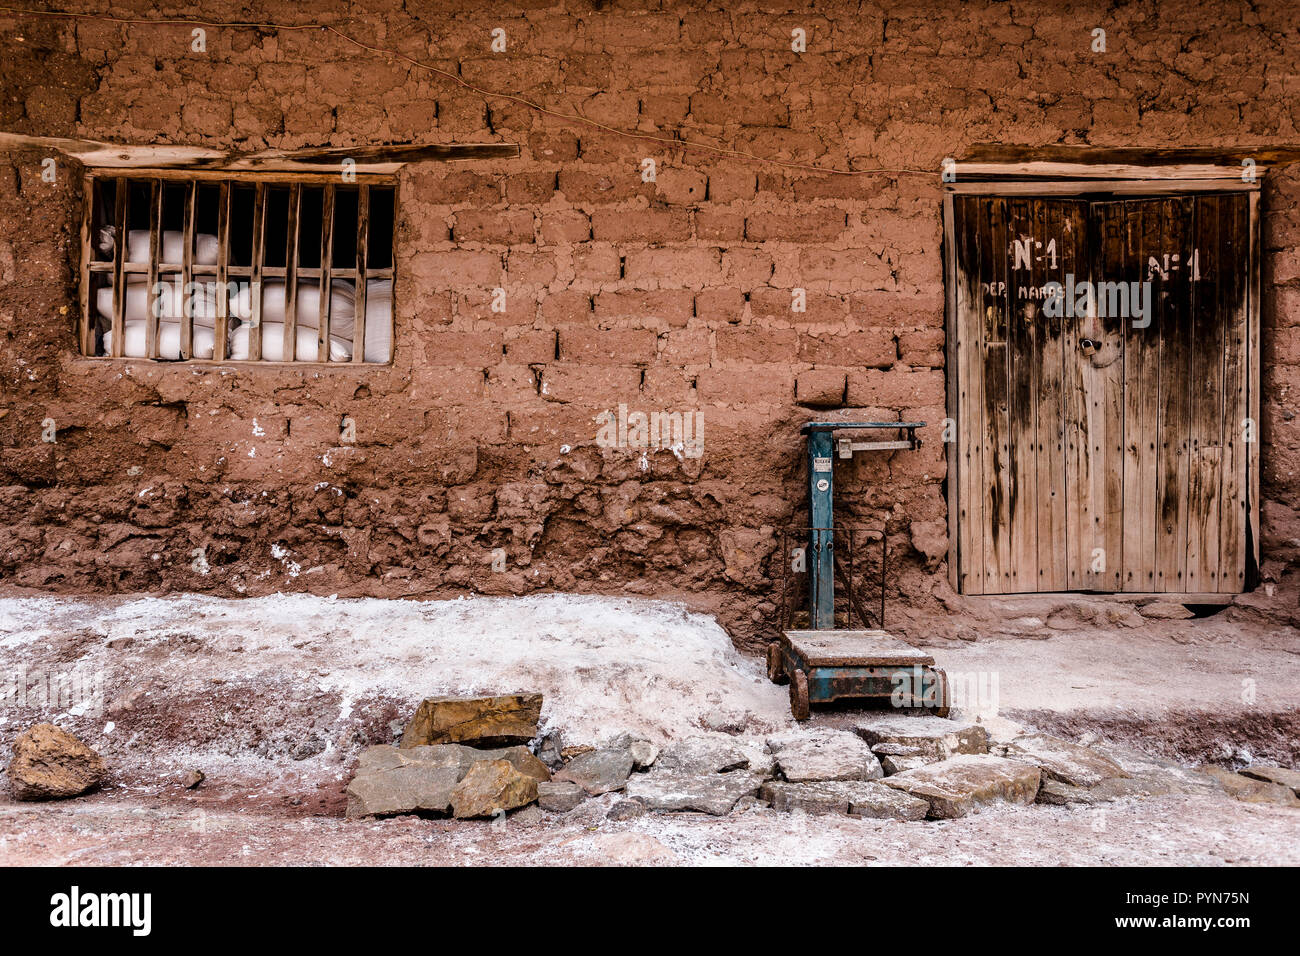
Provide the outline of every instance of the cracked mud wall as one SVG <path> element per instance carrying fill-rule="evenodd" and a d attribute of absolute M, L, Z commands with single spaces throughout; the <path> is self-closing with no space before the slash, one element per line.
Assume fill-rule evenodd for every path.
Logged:
<path fill-rule="evenodd" d="M 53 590 L 181 589 L 252 595 L 281 590 L 385 596 L 566 590 L 679 595 L 716 610 L 741 643 L 772 623 L 778 528 L 797 523 L 804 496 L 799 423 L 840 407 L 859 417 L 925 419 L 923 450 L 855 463 L 837 472 L 841 520 L 889 530 L 900 590 L 913 602 L 945 583 L 944 332 L 939 164 L 974 143 L 1157 146 L 1297 143 L 1299 41 L 1290 4 L 1075 4 L 823 4 L 795 14 L 778 4 L 535 3 L 333 4 L 175 5 L 167 15 L 336 25 L 357 38 L 608 127 L 717 144 L 788 163 L 933 171 L 847 178 L 627 138 L 476 93 L 323 32 L 206 27 L 206 54 L 191 53 L 191 27 L 0 17 L 7 51 L 0 129 L 35 134 L 252 150 L 397 142 L 518 142 L 518 160 L 409 166 L 400 174 L 394 364 L 380 368 L 210 366 L 79 359 L 75 354 L 81 189 L 77 169 L 61 160 L 56 184 L 41 181 L 42 153 L 9 153 L 0 164 L 0 582 Z M 1300 489 L 1293 386 L 1300 360 L 1300 177 L 1283 169 L 1266 185 L 1264 203 L 1264 541 L 1281 555 L 1265 573 L 1282 574 Z M 632 410 L 704 413 L 703 457 L 598 447 L 595 416 L 623 404 Z M 1107 29 L 1108 53 L 1090 53 L 1092 27 Z M 506 29 L 507 52 L 490 54 L 491 29 Z M 807 31 L 808 53 L 790 52 L 793 28 Z M 807 312 L 789 311 L 794 287 L 806 289 Z M 490 311 L 495 286 L 507 289 L 507 311 Z M 656 182 L 640 179 L 644 157 L 656 159 Z M 341 441 L 343 416 L 355 422 L 355 443 Z"/>

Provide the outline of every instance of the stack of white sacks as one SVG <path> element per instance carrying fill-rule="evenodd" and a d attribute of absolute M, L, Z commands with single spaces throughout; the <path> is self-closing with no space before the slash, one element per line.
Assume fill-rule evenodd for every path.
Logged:
<path fill-rule="evenodd" d="M 366 282 L 365 362 L 389 362 L 392 350 L 392 280 L 374 279 Z M 351 281 L 331 280 L 329 361 L 346 362 L 352 359 L 355 324 L 355 287 Z M 321 291 L 318 279 L 299 279 L 297 284 L 295 361 L 313 361 L 319 358 L 318 339 L 321 317 Z M 284 279 L 262 279 L 261 356 L 265 361 L 284 361 L 286 286 Z M 132 357 L 146 357 L 146 322 L 149 312 L 148 277 L 134 273 L 125 280 L 123 354 Z M 173 276 L 160 276 L 158 358 L 180 359 L 180 318 L 186 301 L 182 284 Z M 205 277 L 194 278 L 198 291 L 191 306 L 193 357 L 210 360 L 214 354 L 217 295 L 216 283 Z M 237 291 L 229 295 L 227 359 L 248 360 L 252 299 L 248 281 L 237 281 Z M 104 333 L 103 354 L 112 354 L 113 289 L 111 283 L 97 291 L 95 307 L 109 329 Z M 149 231 L 131 230 L 128 237 L 126 262 L 148 263 Z M 183 252 L 183 234 L 177 230 L 163 232 L 161 262 L 180 264 Z M 216 265 L 217 239 L 211 234 L 196 235 L 195 265 Z M 102 231 L 98 248 L 106 254 L 113 254 L 112 228 Z"/>

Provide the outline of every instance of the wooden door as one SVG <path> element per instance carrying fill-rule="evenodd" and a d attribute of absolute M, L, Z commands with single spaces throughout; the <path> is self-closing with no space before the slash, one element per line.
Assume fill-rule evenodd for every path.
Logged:
<path fill-rule="evenodd" d="M 1256 361 L 1251 355 L 1254 198 L 1246 193 L 1204 193 L 1195 195 L 1099 201 L 1082 198 L 955 196 L 952 209 L 956 439 L 957 577 L 962 592 L 987 594 L 1073 590 L 1201 593 L 1243 591 L 1250 575 L 1251 399 Z"/>

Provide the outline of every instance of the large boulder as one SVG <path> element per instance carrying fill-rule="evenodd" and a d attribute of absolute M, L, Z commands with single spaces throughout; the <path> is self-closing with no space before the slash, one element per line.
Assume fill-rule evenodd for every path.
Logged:
<path fill-rule="evenodd" d="M 103 758 L 75 736 L 50 723 L 34 725 L 13 742 L 13 758 L 7 770 L 13 794 L 19 800 L 61 799 L 78 796 L 100 786 L 108 770 Z"/>
<path fill-rule="evenodd" d="M 1031 734 L 1018 737 L 1009 744 L 996 749 L 999 755 L 1031 763 L 1040 768 L 1044 777 L 1077 787 L 1093 787 L 1107 779 L 1129 777 L 1119 764 L 1092 749 L 1045 734 Z"/>
<path fill-rule="evenodd" d="M 452 792 L 476 762 L 487 760 L 504 760 L 518 772 L 538 782 L 549 780 L 547 767 L 524 746 L 482 750 L 456 744 L 405 748 L 375 745 L 362 752 L 356 774 L 347 789 L 348 801 L 346 815 L 351 818 L 367 816 L 388 816 L 406 813 L 426 813 L 445 814 L 452 811 Z"/>
<path fill-rule="evenodd" d="M 1226 793 L 1235 799 L 1250 803 L 1268 803 L 1291 807 L 1300 807 L 1300 800 L 1291 788 L 1275 782 L 1251 778 L 1219 767 L 1207 766 L 1201 769 L 1203 773 L 1215 779 Z"/>
<path fill-rule="evenodd" d="M 823 728 L 810 730 L 795 730 L 766 738 L 767 748 L 774 754 L 776 765 L 786 781 L 793 782 L 871 780 L 883 776 L 881 764 L 869 745 L 853 732 Z"/>
<path fill-rule="evenodd" d="M 1300 771 L 1285 768 L 1257 765 L 1239 771 L 1243 776 L 1287 787 L 1300 797 Z"/>
<path fill-rule="evenodd" d="M 435 697 L 422 701 L 403 735 L 400 746 L 404 748 L 449 743 L 464 743 L 487 747 L 526 743 L 537 736 L 543 697 L 535 692 L 475 698 Z"/>
<path fill-rule="evenodd" d="M 481 760 L 474 763 L 452 791 L 450 798 L 453 814 L 457 818 L 490 817 L 531 803 L 538 798 L 538 779 L 519 771 L 508 760 Z"/>
<path fill-rule="evenodd" d="M 962 817 L 987 805 L 999 803 L 1029 804 L 1036 800 L 1041 780 L 1040 770 L 1034 764 L 996 756 L 959 754 L 940 762 L 884 778 L 884 784 L 926 801 L 930 807 L 929 816 L 938 819 Z"/>

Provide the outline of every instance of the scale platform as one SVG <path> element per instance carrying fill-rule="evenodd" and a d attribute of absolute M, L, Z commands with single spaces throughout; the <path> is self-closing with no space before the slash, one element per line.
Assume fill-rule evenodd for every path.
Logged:
<path fill-rule="evenodd" d="M 785 630 L 778 641 L 768 645 L 768 677 L 778 684 L 789 682 L 792 713 L 797 720 L 808 720 L 810 704 L 852 699 L 888 701 L 895 707 L 908 710 L 923 709 L 938 716 L 948 716 L 951 695 L 946 675 L 931 656 L 883 630 L 823 630 Z"/>

